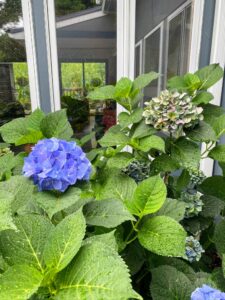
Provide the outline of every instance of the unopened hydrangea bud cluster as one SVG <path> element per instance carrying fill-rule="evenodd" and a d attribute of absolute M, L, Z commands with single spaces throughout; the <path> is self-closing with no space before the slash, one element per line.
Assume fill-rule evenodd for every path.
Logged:
<path fill-rule="evenodd" d="M 5 147 L 7 148 L 0 148 L 0 157 L 5 155 L 6 154 L 13 152 L 9 149 L 11 148 Z"/>
<path fill-rule="evenodd" d="M 55 190 L 63 192 L 71 185 L 73 185 L 79 180 L 88 180 L 91 172 L 91 164 L 82 149 L 73 142 L 69 142 L 54 138 L 49 139 L 43 139 L 36 144 L 29 155 L 25 160 L 23 171 L 24 176 L 31 178 L 38 187 L 40 191 L 45 190 Z"/>
<path fill-rule="evenodd" d="M 183 192 L 181 195 L 180 200 L 184 202 L 185 202 L 185 208 L 186 206 L 185 212 L 185 216 L 186 218 L 190 218 L 198 215 L 202 210 L 203 206 L 203 202 L 201 199 L 202 194 L 198 192 L 192 194 L 188 192 Z"/>
<path fill-rule="evenodd" d="M 152 125 L 155 129 L 160 130 L 171 133 L 178 131 L 180 129 L 187 128 L 196 125 L 201 120 L 203 120 L 203 116 L 202 113 L 203 109 L 202 107 L 198 107 L 192 102 L 192 98 L 186 93 L 180 93 L 176 91 L 163 90 L 158 97 L 153 98 L 148 102 L 145 103 L 146 106 L 143 115 L 145 119 L 146 124 Z"/>
<path fill-rule="evenodd" d="M 138 183 L 146 179 L 150 176 L 150 162 L 147 162 L 138 160 L 134 160 L 126 167 L 122 169 L 122 172 L 126 174 L 130 177 L 132 178 Z"/>
<path fill-rule="evenodd" d="M 205 252 L 198 240 L 197 240 L 192 236 L 190 236 L 186 238 L 186 242 L 185 249 L 186 255 L 190 263 L 191 262 L 199 261 L 201 257 L 202 253 L 204 253 Z"/>
<path fill-rule="evenodd" d="M 200 170 L 191 168 L 189 168 L 188 171 L 190 176 L 190 180 L 192 184 L 196 186 L 196 185 L 200 185 L 206 178 L 205 174 Z"/>

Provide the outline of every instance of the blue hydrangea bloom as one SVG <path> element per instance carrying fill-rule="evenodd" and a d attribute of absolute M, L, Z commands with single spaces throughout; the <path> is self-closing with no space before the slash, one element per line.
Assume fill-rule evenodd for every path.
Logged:
<path fill-rule="evenodd" d="M 225 300 L 225 293 L 222 292 L 207 285 L 203 285 L 201 288 L 197 288 L 192 294 L 191 296 L 191 300 Z"/>
<path fill-rule="evenodd" d="M 32 151 L 25 160 L 23 171 L 24 176 L 31 178 L 38 187 L 40 191 L 45 190 L 57 190 L 63 192 L 71 185 L 73 185 L 79 180 L 88 180 L 91 172 L 91 164 L 82 149 L 73 142 L 68 142 L 54 138 L 46 139 L 40 141 L 33 147 Z"/>

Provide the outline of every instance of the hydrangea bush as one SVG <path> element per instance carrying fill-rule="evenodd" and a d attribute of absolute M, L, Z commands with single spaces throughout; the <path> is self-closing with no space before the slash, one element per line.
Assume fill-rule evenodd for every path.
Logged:
<path fill-rule="evenodd" d="M 113 300 L 138 299 L 171 300 L 224 299 L 225 287 L 224 267 L 225 263 L 225 178 L 225 148 L 220 139 L 225 132 L 225 110 L 210 103 L 214 96 L 207 89 L 223 77 L 223 70 L 215 63 L 194 73 L 169 79 L 166 90 L 142 104 L 142 90 L 159 76 L 153 72 L 139 76 L 133 82 L 127 78 L 121 78 L 115 86 L 96 87 L 88 96 L 91 101 L 114 100 L 126 109 L 118 117 L 118 124 L 110 128 L 98 142 L 98 147 L 87 153 L 82 148 L 93 134 L 76 141 L 64 110 L 45 115 L 41 110 L 37 109 L 28 117 L 16 119 L 0 127 L 0 132 L 3 142 L 0 146 L 0 300 L 25 299 L 37 300 L 50 299 Z M 207 178 L 199 166 L 207 157 L 217 161 L 222 173 Z"/>

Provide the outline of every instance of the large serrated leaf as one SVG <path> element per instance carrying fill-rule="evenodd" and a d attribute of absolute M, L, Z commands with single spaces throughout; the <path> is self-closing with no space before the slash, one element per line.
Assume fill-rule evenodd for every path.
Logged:
<path fill-rule="evenodd" d="M 77 188 L 71 187 L 73 188 L 67 189 L 69 190 L 62 194 L 57 194 L 50 192 L 39 192 L 35 194 L 35 199 L 38 203 L 42 209 L 44 209 L 47 213 L 50 219 L 52 218 L 54 214 L 73 205 L 78 202 L 80 198 L 81 190 Z"/>
<path fill-rule="evenodd" d="M 198 93 L 192 100 L 192 102 L 196 105 L 203 104 L 207 104 L 214 98 L 212 94 L 210 92 L 206 92 L 205 91 Z"/>
<path fill-rule="evenodd" d="M 110 168 L 117 168 L 121 169 L 126 166 L 134 159 L 132 154 L 128 152 L 121 152 L 110 158 L 109 159 L 107 163 L 107 167 Z"/>
<path fill-rule="evenodd" d="M 208 157 L 209 157 L 220 162 L 225 162 L 225 145 L 218 145 L 215 147 L 208 153 Z"/>
<path fill-rule="evenodd" d="M 198 168 L 200 163 L 201 153 L 199 145 L 189 140 L 182 138 L 172 144 L 171 149 L 171 158 L 179 163 L 180 166 L 186 168 Z"/>
<path fill-rule="evenodd" d="M 162 154 L 154 159 L 151 164 L 151 170 L 152 174 L 158 174 L 161 172 L 170 172 L 179 169 L 179 163 L 171 158 L 170 156 L 166 154 Z"/>
<path fill-rule="evenodd" d="M 12 203 L 12 213 L 16 212 L 19 208 L 26 204 L 32 197 L 34 186 L 31 181 L 26 178 L 22 176 L 12 176 L 9 180 L 0 183 L 0 191 L 6 191 L 11 193 L 14 195 L 14 199 Z"/>
<path fill-rule="evenodd" d="M 203 90 L 207 89 L 213 85 L 223 77 L 223 69 L 218 65 L 220 64 L 212 64 L 210 65 L 205 67 L 199 70 L 194 74 L 197 75 L 201 81 L 201 85 L 199 89 Z"/>
<path fill-rule="evenodd" d="M 145 120 L 142 120 L 140 123 L 136 124 L 134 124 L 131 130 L 132 138 L 134 139 L 138 139 L 143 138 L 147 136 L 153 135 L 156 131 L 153 126 L 152 126 L 145 124 Z"/>
<path fill-rule="evenodd" d="M 141 108 L 137 108 L 135 111 L 130 114 L 126 113 L 128 112 L 123 112 L 119 114 L 118 118 L 120 126 L 123 128 L 125 128 L 132 124 L 134 124 L 140 122 L 142 118 L 143 109 Z"/>
<path fill-rule="evenodd" d="M 223 256 L 221 255 L 225 253 L 225 234 L 224 236 L 225 228 L 225 220 L 221 220 L 220 222 L 216 224 L 215 229 L 213 240 L 216 246 L 217 250 L 221 257 Z"/>
<path fill-rule="evenodd" d="M 221 116 L 214 118 L 213 122 L 212 120 L 213 128 L 216 133 L 217 138 L 218 138 L 224 135 L 225 133 L 225 114 L 222 114 Z"/>
<path fill-rule="evenodd" d="M 43 271 L 44 267 L 43 261 L 43 257 L 42 253 L 48 236 L 53 226 L 45 217 L 37 215 L 26 215 L 17 217 L 14 221 L 18 231 L 8 230 L 0 233 L 0 240 L 1 250 L 4 258 L 9 265 L 20 264 L 25 264 L 30 265 L 42 271 Z"/>
<path fill-rule="evenodd" d="M 16 139 L 15 145 L 17 146 L 27 144 L 35 144 L 40 140 L 44 138 L 43 134 L 40 130 L 36 131 L 32 131 L 34 130 L 28 132 L 28 133 L 21 137 L 17 140 Z"/>
<path fill-rule="evenodd" d="M 201 198 L 203 202 L 203 205 L 202 210 L 200 213 L 200 215 L 206 218 L 214 218 L 214 217 L 219 215 L 221 211 L 222 210 L 223 210 L 225 206 L 225 202 L 215 197 L 208 195 L 203 195 Z"/>
<path fill-rule="evenodd" d="M 188 138 L 189 138 L 194 141 L 201 142 L 208 142 L 213 141 L 213 142 L 217 141 L 217 137 L 215 132 L 211 126 L 205 122 L 200 122 L 200 124 L 187 133 L 186 131 Z"/>
<path fill-rule="evenodd" d="M 143 216 L 158 211 L 162 206 L 166 198 L 166 187 L 162 179 L 158 176 L 154 176 L 147 179 L 141 182 L 137 187 L 134 193 L 134 195 L 132 199 L 127 201 L 127 206 L 132 213 L 138 216 Z"/>
<path fill-rule="evenodd" d="M 87 244 L 81 248 L 78 254 L 68 267 L 58 275 L 56 283 L 58 290 L 58 292 L 55 297 L 56 300 L 81 299 L 85 299 L 124 300 L 132 298 L 133 299 L 143 299 L 133 291 L 131 286 L 129 273 L 126 265 L 117 253 L 110 247 L 106 246 L 102 247 L 102 243 L 96 241 L 92 243 Z"/>
<path fill-rule="evenodd" d="M 82 245 L 85 245 L 90 243 L 99 242 L 103 244 L 104 245 L 106 245 L 111 248 L 115 250 L 116 251 L 118 251 L 118 247 L 117 242 L 115 236 L 115 231 L 117 230 L 113 230 L 108 233 L 102 234 L 94 235 L 88 238 L 83 241 Z"/>
<path fill-rule="evenodd" d="M 80 247 L 85 234 L 85 226 L 86 228 L 85 220 L 83 216 L 81 209 L 80 211 L 68 216 L 61 221 L 51 232 L 47 242 L 45 246 L 43 256 L 45 263 L 49 269 L 56 273 L 66 267 L 77 253 Z"/>
<path fill-rule="evenodd" d="M 73 134 L 73 131 L 67 118 L 66 110 L 64 109 L 59 111 L 58 111 L 47 114 L 42 120 L 41 123 L 41 130 L 44 136 L 48 138 L 54 137 L 57 138 L 66 140 L 70 139 Z"/>
<path fill-rule="evenodd" d="M 129 78 L 123 77 L 117 82 L 117 83 L 115 87 L 115 98 L 127 98 L 129 95 L 132 88 L 132 84 L 133 84 L 131 80 Z"/>
<path fill-rule="evenodd" d="M 170 217 L 179 222 L 180 221 L 184 218 L 185 210 L 186 206 L 184 202 L 175 199 L 171 199 L 167 198 L 163 205 L 160 209 L 156 214 L 156 215 L 161 216 L 166 216 Z"/>
<path fill-rule="evenodd" d="M 133 84 L 133 88 L 134 90 L 137 89 L 141 90 L 142 89 L 151 83 L 151 82 L 159 77 L 159 74 L 154 72 L 149 72 L 151 73 L 142 74 L 137 77 L 134 81 Z"/>
<path fill-rule="evenodd" d="M 8 300 L 10 299 L 15 300 L 25 300 L 29 299 L 32 294 L 36 292 L 40 285 L 43 277 L 39 271 L 32 267 L 27 264 L 22 265 L 16 265 L 9 268 L 0 278 L 0 300 Z"/>
<path fill-rule="evenodd" d="M 14 143 L 19 139 L 25 135 L 27 134 L 27 129 L 25 125 L 24 118 L 17 118 L 7 123 L 1 127 L 0 128 L 0 132 L 3 139 L 6 143 Z"/>
<path fill-rule="evenodd" d="M 103 100 L 114 99 L 115 89 L 115 87 L 111 85 L 108 85 L 103 87 L 97 88 L 93 91 L 88 94 L 87 98 L 91 100 Z"/>
<path fill-rule="evenodd" d="M 225 201 L 225 178 L 222 176 L 213 176 L 205 179 L 204 181 L 200 186 L 200 191 L 204 193 L 209 195 L 214 196 L 224 201 Z"/>
<path fill-rule="evenodd" d="M 116 227 L 122 223 L 126 221 L 131 220 L 135 221 L 135 219 L 129 212 L 123 203 L 124 202 L 118 201 L 120 200 L 106 199 L 108 200 L 104 200 L 91 202 L 85 205 L 84 209 L 84 213 L 86 220 L 87 224 L 92 225 L 98 226 L 102 226 L 108 228 L 112 228 Z"/>
<path fill-rule="evenodd" d="M 177 270 L 175 267 L 165 265 L 159 267 L 152 270 L 152 280 L 150 288 L 151 294 L 154 300 L 173 300 L 177 299 L 182 300 L 190 300 L 190 296 L 192 291 L 192 283 L 187 276 L 183 273 Z"/>
<path fill-rule="evenodd" d="M 138 233 L 138 238 L 142 246 L 148 250 L 159 255 L 168 256 L 181 257 L 185 257 L 185 245 L 186 233 L 182 226 L 172 218 L 164 216 L 157 216 L 147 220 L 141 227 Z"/>
<path fill-rule="evenodd" d="M 104 199 L 117 199 L 123 202 L 127 200 L 131 200 L 132 198 L 137 185 L 133 179 L 126 175 L 122 175 L 120 171 L 115 171 L 111 168 L 110 172 L 103 185 L 101 185 L 100 189 L 97 196 L 97 199 L 103 200 Z"/>
<path fill-rule="evenodd" d="M 16 230 L 16 227 L 13 221 L 11 210 L 11 203 L 13 202 L 14 198 L 13 194 L 4 191 L 0 191 L 0 231 L 11 229 Z"/>
<path fill-rule="evenodd" d="M 130 139 L 129 138 L 129 137 L 124 134 L 124 133 L 120 131 L 121 129 L 122 128 L 118 125 L 116 125 L 109 129 L 105 134 L 99 141 L 99 144 L 103 147 L 108 147 L 113 146 L 124 145 L 124 146 L 128 144 Z"/>
<path fill-rule="evenodd" d="M 163 139 L 162 138 L 155 135 L 151 135 L 153 136 L 148 136 L 140 139 L 139 144 L 136 148 L 144 152 L 148 152 L 152 149 L 153 149 L 157 150 L 161 152 L 165 152 L 165 143 Z"/>

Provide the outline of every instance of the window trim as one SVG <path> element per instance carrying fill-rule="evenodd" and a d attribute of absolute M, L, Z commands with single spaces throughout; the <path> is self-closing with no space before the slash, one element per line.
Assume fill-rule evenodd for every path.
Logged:
<path fill-rule="evenodd" d="M 21 5 L 22 3 L 22 10 L 24 29 L 25 44 L 27 60 L 28 70 L 29 84 L 31 103 L 31 107 L 32 111 L 39 107 L 40 107 L 40 95 L 39 84 L 37 67 L 37 63 L 36 48 L 34 35 L 35 35 L 34 31 L 33 20 L 32 5 L 30 1 L 31 0 L 22 0 Z"/>

